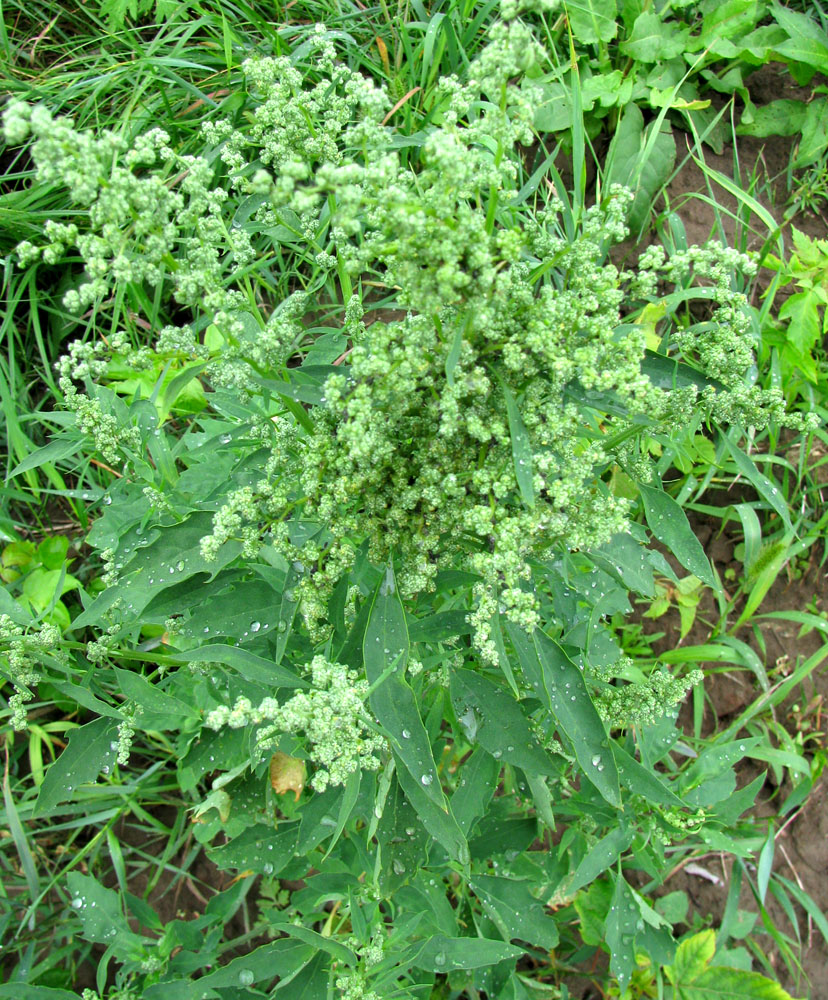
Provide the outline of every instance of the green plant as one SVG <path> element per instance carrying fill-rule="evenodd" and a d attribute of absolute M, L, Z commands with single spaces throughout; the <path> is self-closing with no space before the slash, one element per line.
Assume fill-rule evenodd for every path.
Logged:
<path fill-rule="evenodd" d="M 789 400 L 802 391 L 801 376 L 814 385 L 825 378 L 822 345 L 828 326 L 828 241 L 812 239 L 792 226 L 793 253 L 786 262 L 769 254 L 764 266 L 777 272 L 778 278 L 773 291 L 792 285 L 797 289 L 783 301 L 778 314 L 779 321 L 767 332 L 766 343 L 778 367 L 780 383 L 785 385 Z"/>
<path fill-rule="evenodd" d="M 699 673 L 638 664 L 621 654 L 607 620 L 627 610 L 629 592 L 653 599 L 664 562 L 630 518 L 638 501 L 651 533 L 700 581 L 717 582 L 680 506 L 661 486 L 647 443 L 679 422 L 699 426 L 786 421 L 779 393 L 748 384 L 750 311 L 732 276 L 751 262 L 724 247 L 648 252 L 624 275 L 605 262 L 609 244 L 623 237 L 630 194 L 613 186 L 588 210 L 580 188 L 571 201 L 546 160 L 529 174 L 521 150 L 533 140 L 530 67 L 543 56 L 522 20 L 498 24 L 464 79 L 436 82 L 440 120 L 414 135 L 394 128 L 389 94 L 341 64 L 323 28 L 309 36 L 316 69 L 305 76 L 288 58 L 250 60 L 242 102 L 204 127 L 204 151 L 183 155 L 164 129 L 135 137 L 82 131 L 40 106 L 10 103 L 4 119 L 9 142 L 33 134 L 38 183 L 70 188 L 76 210 L 17 248 L 21 267 L 82 259 L 61 293 L 79 336 L 58 367 L 67 420 L 53 442 L 65 457 L 96 454 L 115 472 L 86 541 L 104 562 L 103 593 L 81 589 L 82 607 L 60 639 L 19 601 L 4 600 L 5 669 L 21 696 L 66 689 L 86 711 L 63 752 L 22 795 L 26 821 L 46 823 L 99 788 L 130 801 L 129 755 L 151 752 L 175 771 L 176 790 L 192 811 L 194 837 L 218 868 L 240 873 L 238 885 L 213 896 L 198 919 L 166 925 L 129 891 L 111 848 L 120 894 L 91 872 L 62 871 L 58 892 L 87 942 L 103 947 L 96 988 L 112 996 L 200 996 L 259 987 L 372 998 L 460 993 L 523 997 L 591 946 L 606 948 L 619 991 L 628 989 L 640 954 L 677 969 L 673 925 L 623 872 L 637 869 L 653 876 L 710 845 L 744 855 L 763 841 L 739 816 L 753 803 L 754 785 L 736 791 L 735 764 L 747 754 L 764 760 L 761 738 L 694 740 L 693 757 L 678 750 L 677 707 Z M 222 964 L 221 926 L 241 907 L 256 875 L 266 887 L 254 931 L 272 939 Z M 153 323 L 154 345 L 135 348 L 120 321 L 127 312 Z M 683 311 L 690 299 L 708 310 L 699 322 Z M 558 195 L 539 194 L 547 170 Z M 530 954 L 535 973 L 515 964 Z"/>

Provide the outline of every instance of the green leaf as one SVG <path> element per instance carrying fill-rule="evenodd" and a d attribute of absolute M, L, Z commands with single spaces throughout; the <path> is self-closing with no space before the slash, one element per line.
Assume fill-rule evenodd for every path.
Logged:
<path fill-rule="evenodd" d="M 479 746 L 462 766 L 457 787 L 451 799 L 451 809 L 463 833 L 468 836 L 472 829 L 476 820 L 485 813 L 496 789 L 501 767 L 498 761 Z"/>
<path fill-rule="evenodd" d="M 442 789 L 429 738 L 421 718 L 414 693 L 406 681 L 404 672 L 409 653 L 409 640 L 404 610 L 397 591 L 393 568 L 389 565 L 375 592 L 363 643 L 363 654 L 366 676 L 373 689 L 369 696 L 371 708 L 386 732 L 398 764 L 398 778 L 406 795 L 419 813 L 426 828 L 446 849 L 452 857 L 464 863 L 468 860 L 468 849 L 465 838 L 452 813 Z"/>
<path fill-rule="evenodd" d="M 717 41 L 746 33 L 755 26 L 756 22 L 764 13 L 765 3 L 758 0 L 725 0 L 707 5 L 700 34 L 696 43 L 699 48 L 703 48 Z"/>
<path fill-rule="evenodd" d="M 393 780 L 382 807 L 382 814 L 376 829 L 376 835 L 380 853 L 379 883 L 383 893 L 388 897 L 403 884 L 412 880 L 427 861 L 430 838 L 421 819 L 406 796 L 397 780 Z"/>
<path fill-rule="evenodd" d="M 154 598 L 168 588 L 179 584 L 199 574 L 206 574 L 210 579 L 241 553 L 241 543 L 231 540 L 222 545 L 215 559 L 207 561 L 201 553 L 200 540 L 212 532 L 213 513 L 199 510 L 181 523 L 159 529 L 158 537 L 148 545 L 140 547 L 140 531 L 132 535 L 129 543 L 119 549 L 118 555 L 126 563 L 117 588 L 109 588 L 74 621 L 73 628 L 77 629 L 100 623 L 113 601 L 113 591 L 133 622 Z"/>
<path fill-rule="evenodd" d="M 61 989 L 30 985 L 22 982 L 14 982 L 0 985 L 0 998 L 11 1000 L 78 1000 L 78 994 Z"/>
<path fill-rule="evenodd" d="M 510 623 L 507 628 L 529 683 L 551 712 L 560 728 L 570 741 L 579 764 L 587 778 L 611 805 L 621 807 L 619 781 L 611 746 L 602 721 L 588 693 L 582 673 L 556 642 L 537 629 L 532 639 L 520 628 Z"/>
<path fill-rule="evenodd" d="M 737 134 L 748 135 L 764 138 L 771 136 L 791 136 L 801 133 L 807 114 L 808 105 L 803 101 L 788 99 L 779 99 L 756 107 L 751 122 L 737 125 Z"/>
<path fill-rule="evenodd" d="M 824 306 L 823 298 L 816 289 L 808 289 L 792 295 L 784 302 L 779 312 L 779 318 L 790 321 L 786 331 L 786 341 L 802 355 L 809 355 L 819 341 L 822 330 L 820 311 Z"/>
<path fill-rule="evenodd" d="M 205 990 L 222 989 L 272 982 L 276 976 L 280 976 L 280 985 L 295 981 L 295 977 L 312 959 L 315 953 L 311 945 L 288 938 L 284 938 L 260 946 L 192 982 L 185 983 L 189 990 L 186 1000 L 200 1000 Z M 164 991 L 166 984 L 159 984 L 145 991 L 146 1000 L 164 1000 Z"/>
<path fill-rule="evenodd" d="M 282 871 L 294 855 L 299 829 L 299 823 L 294 823 L 278 831 L 271 825 L 259 824 L 249 827 L 228 843 L 219 847 L 208 849 L 208 857 L 220 869 L 231 869 L 254 872 L 258 874 L 275 875 Z"/>
<path fill-rule="evenodd" d="M 689 365 L 651 350 L 647 349 L 641 364 L 641 370 L 656 387 L 668 390 L 693 386 L 703 390 L 711 386 L 720 389 L 725 389 L 722 384 Z"/>
<path fill-rule="evenodd" d="M 151 683 L 140 674 L 114 667 L 114 671 L 120 688 L 125 697 L 141 706 L 143 712 L 137 718 L 136 725 L 143 729 L 179 729 L 184 721 L 197 715 L 195 708 L 164 692 L 156 685 Z"/>
<path fill-rule="evenodd" d="M 205 600 L 193 608 L 191 617 L 180 626 L 175 634 L 204 641 L 209 637 L 230 637 L 243 643 L 253 641 L 271 633 L 275 633 L 279 627 L 279 617 L 277 613 L 283 592 L 277 591 L 265 580 L 245 580 L 235 582 L 222 588 L 221 592 L 212 594 Z"/>
<path fill-rule="evenodd" d="M 606 171 L 609 183 L 618 183 L 633 189 L 635 198 L 629 214 L 629 226 L 634 231 L 641 228 L 645 222 L 658 191 L 668 178 L 675 162 L 675 142 L 670 131 L 660 131 L 656 137 L 645 131 L 643 114 L 636 104 L 631 103 L 625 109 L 610 145 Z M 666 122 L 662 122 L 662 129 L 670 129 Z"/>
<path fill-rule="evenodd" d="M 625 751 L 622 747 L 615 744 L 614 749 L 614 754 L 621 782 L 630 792 L 643 796 L 649 802 L 657 802 L 672 808 L 683 808 L 685 803 L 670 789 L 666 777 L 650 770 Z"/>
<path fill-rule="evenodd" d="M 654 575 L 653 570 L 647 559 L 647 549 L 628 534 L 618 534 L 599 548 L 590 550 L 589 556 L 597 566 L 621 581 L 626 588 L 644 596 L 651 597 L 655 596 Z"/>
<path fill-rule="evenodd" d="M 269 925 L 275 931 L 281 931 L 319 950 L 326 952 L 339 962 L 343 962 L 349 965 L 356 965 L 357 959 L 353 951 L 345 945 L 328 937 L 297 924 L 285 922 L 274 922 Z"/>
<path fill-rule="evenodd" d="M 680 505 L 664 491 L 639 484 L 647 522 L 655 537 L 666 546 L 684 567 L 701 580 L 711 586 L 715 586 L 715 580 L 708 560 L 701 545 L 691 529 L 688 519 Z"/>
<path fill-rule="evenodd" d="M 133 952 L 141 947 L 142 939 L 131 930 L 121 909 L 120 898 L 118 893 L 101 885 L 94 877 L 71 871 L 66 878 L 67 885 L 72 898 L 72 908 L 83 924 L 83 936 L 89 941 L 107 945 L 122 957 Z"/>
<path fill-rule="evenodd" d="M 451 695 L 456 715 L 470 743 L 479 743 L 497 760 L 512 764 L 534 774 L 553 774 L 553 764 L 548 754 L 539 744 L 524 713 L 509 691 L 481 674 L 459 668 L 451 673 Z"/>
<path fill-rule="evenodd" d="M 577 867 L 571 879 L 567 880 L 563 887 L 569 897 L 582 888 L 590 886 L 595 880 L 615 863 L 632 842 L 635 833 L 635 829 L 617 826 L 592 846 Z"/>
<path fill-rule="evenodd" d="M 54 535 L 46 538 L 37 546 L 37 556 L 47 570 L 60 570 L 66 560 L 70 540 L 64 536 Z"/>
<path fill-rule="evenodd" d="M 627 56 L 639 63 L 658 63 L 680 56 L 684 53 L 689 30 L 672 22 L 669 26 L 665 26 L 657 14 L 649 10 L 641 13 L 636 19 L 628 39 L 620 44 L 619 48 Z"/>
<path fill-rule="evenodd" d="M 504 394 L 511 439 L 513 461 L 516 479 L 521 496 L 528 508 L 534 508 L 533 459 L 530 439 L 514 397 L 505 383 L 501 383 L 501 387 Z"/>
<path fill-rule="evenodd" d="M 779 984 L 755 972 L 717 966 L 711 966 L 689 984 L 677 988 L 677 1000 L 792 1000 L 790 994 Z"/>
<path fill-rule="evenodd" d="M 679 944 L 673 964 L 665 970 L 671 982 L 675 985 L 692 982 L 696 978 L 704 971 L 712 960 L 716 949 L 715 931 L 709 929 L 691 936 Z"/>
<path fill-rule="evenodd" d="M 760 472 L 755 462 L 738 447 L 731 432 L 723 432 L 729 450 L 740 473 L 745 476 L 761 496 L 779 516 L 789 532 L 793 532 L 787 501 L 781 488 L 767 476 Z"/>
<path fill-rule="evenodd" d="M 605 930 L 605 939 L 610 951 L 610 970 L 617 979 L 623 993 L 629 983 L 636 963 L 635 956 L 635 941 L 636 925 L 639 918 L 639 910 L 632 891 L 621 874 L 615 878 L 615 886 L 609 912 L 606 919 Z"/>
<path fill-rule="evenodd" d="M 542 904 L 530 891 L 528 880 L 479 875 L 469 880 L 470 887 L 482 904 L 485 910 L 506 940 L 519 939 L 546 949 L 554 948 L 558 944 L 559 936 L 555 921 L 545 912 Z"/>
<path fill-rule="evenodd" d="M 78 786 L 95 781 L 105 767 L 108 771 L 114 766 L 117 755 L 117 724 L 106 718 L 100 718 L 70 732 L 67 746 L 56 760 L 47 770 L 31 815 L 40 815 L 49 812 L 61 803 L 70 800 Z"/>
<path fill-rule="evenodd" d="M 18 475 L 49 463 L 56 463 L 80 451 L 83 443 L 82 438 L 76 437 L 69 439 L 61 437 L 54 439 L 47 444 L 34 451 L 12 469 L 7 478 L 11 479 Z"/>
<path fill-rule="evenodd" d="M 271 660 L 253 653 L 240 647 L 222 644 L 210 644 L 193 650 L 182 652 L 177 651 L 173 654 L 176 660 L 183 662 L 194 661 L 212 663 L 222 663 L 235 669 L 245 680 L 274 687 L 308 688 L 309 683 Z"/>
<path fill-rule="evenodd" d="M 517 959 L 524 953 L 524 949 L 495 940 L 467 937 L 448 937 L 441 935 L 434 935 L 410 963 L 416 968 L 435 973 L 447 972 L 460 969 L 472 969 L 483 968 L 511 958 Z"/>
<path fill-rule="evenodd" d="M 616 11 L 616 0 L 567 0 L 566 7 L 572 34 L 581 46 L 611 41 L 617 34 Z"/>

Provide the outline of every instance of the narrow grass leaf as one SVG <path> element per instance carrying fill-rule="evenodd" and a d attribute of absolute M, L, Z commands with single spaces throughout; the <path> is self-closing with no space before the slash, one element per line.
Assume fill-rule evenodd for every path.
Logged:
<path fill-rule="evenodd" d="M 36 865 L 24 828 L 19 816 L 10 785 L 8 769 L 5 769 L 3 779 L 3 796 L 7 825 L 16 849 L 29 891 L 30 900 L 33 904 L 40 894 L 40 888 Z M 29 920 L 29 930 L 34 930 L 34 913 Z"/>
<path fill-rule="evenodd" d="M 514 397 L 505 383 L 500 383 L 504 395 L 511 440 L 514 469 L 519 491 L 523 500 L 529 508 L 534 508 L 533 459 L 530 439 Z"/>

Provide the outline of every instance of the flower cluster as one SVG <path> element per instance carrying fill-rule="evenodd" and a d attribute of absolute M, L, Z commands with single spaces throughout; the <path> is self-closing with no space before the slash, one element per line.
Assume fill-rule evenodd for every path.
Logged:
<path fill-rule="evenodd" d="M 275 698 L 265 698 L 257 708 L 246 698 L 239 698 L 233 707 L 221 706 L 208 713 L 204 724 L 215 730 L 227 727 L 264 726 L 257 735 L 257 744 L 260 749 L 273 745 L 283 733 L 304 734 L 308 745 L 308 754 L 318 767 L 310 782 L 314 789 L 321 792 L 330 785 L 342 785 L 356 768 L 376 770 L 380 763 L 380 756 L 387 748 L 385 740 L 369 728 L 369 721 L 363 704 L 368 688 L 367 682 L 358 678 L 357 673 L 338 663 L 332 663 L 319 654 L 308 665 L 312 686 L 310 690 L 297 692 L 281 705 Z"/>
<path fill-rule="evenodd" d="M 129 144 L 120 135 L 79 133 L 71 122 L 13 101 L 5 112 L 6 137 L 18 141 L 30 130 L 36 139 L 31 151 L 42 181 L 67 185 L 88 216 L 76 223 L 47 225 L 48 248 L 21 247 L 21 261 L 77 245 L 89 277 L 67 304 L 80 308 L 126 282 L 169 283 L 175 301 L 193 312 L 193 323 L 163 330 L 157 347 L 212 359 L 205 372 L 214 387 L 231 387 L 247 398 L 302 364 L 310 297 L 302 290 L 254 313 L 239 277 L 274 251 L 273 232 L 285 233 L 300 262 L 337 270 L 342 287 L 362 287 L 346 303 L 345 330 L 353 345 L 325 382 L 321 401 L 268 422 L 269 454 L 258 482 L 248 478 L 229 494 L 201 548 L 208 559 L 229 538 L 240 538 L 249 558 L 264 540 L 289 561 L 303 563 L 302 612 L 313 639 L 324 638 L 329 598 L 366 538 L 372 561 L 394 558 L 403 595 L 429 590 L 441 568 L 463 569 L 477 575 L 476 644 L 486 659 L 493 659 L 487 624 L 494 606 L 528 630 L 538 623 L 530 566 L 559 550 L 593 548 L 625 529 L 630 502 L 612 491 L 612 468 L 625 467 L 647 480 L 647 455 L 637 445 L 642 435 L 709 418 L 759 424 L 783 413 L 782 396 L 750 386 L 751 338 L 745 300 L 733 287 L 733 269 L 752 267 L 745 257 L 722 247 L 691 248 L 668 259 L 659 248 L 645 252 L 635 272 L 620 272 L 606 261 L 608 245 L 623 239 L 630 193 L 613 187 L 601 203 L 574 216 L 556 197 L 532 209 L 520 190 L 537 95 L 531 67 L 545 57 L 519 10 L 555 8 L 554 2 L 514 3 L 460 81 L 447 77 L 436 88 L 437 113 L 412 144 L 396 142 L 389 93 L 341 63 L 324 28 L 310 35 L 319 57 L 316 78 L 305 78 L 287 58 L 255 58 L 244 63 L 251 109 L 242 126 L 216 120 L 203 127 L 208 149 L 199 157 L 177 155 L 168 135 L 157 129 Z M 703 323 L 677 323 L 662 342 L 664 352 L 697 368 L 697 383 L 663 386 L 645 373 L 646 326 L 622 321 L 625 299 L 643 305 L 666 282 L 684 290 L 692 278 L 707 284 L 713 310 Z M 73 381 L 107 377 L 96 347 L 73 350 L 61 370 L 61 386 L 79 422 L 106 458 L 137 446 L 137 432 L 107 410 L 99 395 L 78 393 Z M 400 318 L 367 322 L 372 285 L 393 290 Z M 297 519 L 321 530 L 296 532 Z M 203 345 L 192 333 L 207 324 Z M 228 174 L 217 184 L 217 164 Z"/>
<path fill-rule="evenodd" d="M 670 709 L 683 700 L 687 692 L 703 680 L 703 673 L 699 670 L 693 670 L 683 677 L 677 678 L 666 671 L 656 670 L 643 682 L 604 687 L 596 696 L 595 703 L 600 715 L 610 729 L 636 727 L 640 728 L 653 725 Z"/>
<path fill-rule="evenodd" d="M 12 728 L 20 732 L 26 728 L 27 720 L 26 704 L 34 698 L 33 688 L 41 681 L 40 662 L 45 655 L 57 653 L 61 636 L 60 631 L 56 626 L 44 622 L 37 631 L 28 631 L 5 614 L 0 616 L 0 642 L 5 647 L 0 654 L 0 667 L 16 689 L 7 701 L 12 714 L 11 721 Z"/>

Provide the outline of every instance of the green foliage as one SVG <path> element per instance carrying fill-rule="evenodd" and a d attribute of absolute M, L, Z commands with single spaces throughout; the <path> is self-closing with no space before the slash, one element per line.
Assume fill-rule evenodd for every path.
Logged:
<path fill-rule="evenodd" d="M 658 602 L 669 567 L 655 540 L 694 575 L 675 585 L 686 609 L 716 577 L 665 477 L 672 442 L 691 470 L 726 453 L 783 522 L 790 516 L 773 483 L 739 447 L 745 426 L 808 426 L 752 378 L 755 313 L 739 284 L 753 263 L 725 246 L 647 251 L 624 272 L 608 262 L 608 248 L 642 224 L 673 163 L 674 137 L 632 103 L 615 130 L 604 187 L 591 209 L 579 188 L 570 201 L 548 157 L 528 154 L 550 106 L 552 48 L 541 47 L 528 20 L 558 18 L 556 4 L 508 5 L 493 24 L 457 78 L 428 70 L 456 45 L 457 16 L 431 19 L 422 39 L 422 116 L 394 118 L 396 94 L 344 62 L 337 31 L 305 29 L 290 55 L 248 57 L 237 92 L 184 142 L 175 128 L 87 130 L 42 105 L 11 100 L 3 118 L 9 145 L 32 139 L 33 192 L 62 191 L 61 215 L 27 229 L 14 263 L 32 282 L 58 267 L 64 278 L 49 300 L 73 340 L 58 363 L 59 433 L 41 450 L 23 448 L 14 476 L 96 462 L 104 487 L 92 494 L 83 570 L 69 575 L 69 540 L 11 541 L 2 553 L 0 660 L 14 727 L 29 730 L 33 780 L 4 786 L 6 814 L 31 901 L 26 909 L 3 898 L 2 920 L 32 934 L 43 895 L 31 830 L 69 830 L 66 858 L 50 869 L 49 888 L 78 941 L 55 957 L 23 955 L 12 970 L 13 985 L 73 997 L 73 963 L 94 958 L 98 994 L 114 999 L 268 994 L 372 1000 L 449 995 L 523 997 L 547 975 L 564 982 L 569 961 L 603 947 L 620 994 L 663 966 L 675 996 L 786 996 L 756 973 L 710 965 L 709 938 L 677 940 L 683 909 L 659 904 L 629 873 L 659 874 L 711 848 L 745 858 L 771 841 L 742 819 L 756 788 L 738 789 L 735 769 L 745 755 L 803 774 L 801 759 L 754 737 L 685 735 L 677 725 L 678 705 L 702 678 L 693 656 L 638 663 L 623 654 L 614 625 L 635 597 Z M 149 888 L 203 848 L 229 884 L 191 917 L 162 922 L 146 899 L 135 896 L 118 837 L 133 814 L 167 838 Z M 577 44 L 651 65 L 663 15 L 593 0 L 566 11 Z M 765 4 L 675 7 L 674 59 L 716 48 L 755 28 Z M 569 109 L 616 108 L 622 74 L 581 61 L 582 83 L 565 84 Z M 751 617 L 785 543 L 752 553 Z M 775 9 L 774 53 L 804 60 L 787 19 Z M 138 4 L 103 8 L 113 26 L 149 12 Z M 695 94 L 679 99 L 667 82 L 671 109 L 695 113 Z M 761 897 L 771 885 L 767 847 L 760 856 Z M 236 943 L 221 937 L 236 916 L 246 932 Z M 396 60 L 416 34 L 410 25 L 397 36 Z M 135 345 L 135 327 L 153 330 L 153 342 Z M 55 707 L 78 721 L 41 721 Z M 145 803 L 173 806 L 165 823 Z M 731 636 L 720 649 L 749 656 Z M 12 763 L 25 771 L 18 737 Z"/>

